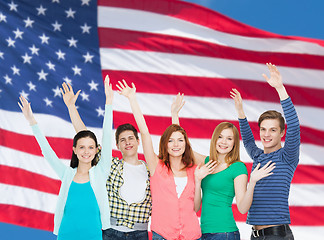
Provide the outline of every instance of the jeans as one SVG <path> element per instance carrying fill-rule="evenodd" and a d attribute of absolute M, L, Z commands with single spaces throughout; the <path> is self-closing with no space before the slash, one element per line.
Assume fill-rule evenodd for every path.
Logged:
<path fill-rule="evenodd" d="M 288 229 L 287 230 L 286 236 L 282 237 L 283 236 L 270 235 L 264 236 L 254 237 L 252 233 L 250 239 L 253 240 L 294 240 L 294 237 L 292 232 L 290 228 Z"/>
<path fill-rule="evenodd" d="M 239 231 L 236 231 L 234 232 L 215 233 L 206 233 L 202 235 L 202 239 L 205 240 L 240 240 L 240 235 Z"/>
<path fill-rule="evenodd" d="M 167 240 L 164 238 L 160 235 L 153 231 L 152 232 L 152 240 Z M 202 240 L 202 238 L 198 238 L 200 239 L 196 239 L 198 240 Z"/>
<path fill-rule="evenodd" d="M 115 230 L 116 229 L 108 228 L 110 229 L 103 230 L 103 240 L 148 240 L 148 231 L 144 230 L 140 230 L 128 232 L 124 232 Z"/>

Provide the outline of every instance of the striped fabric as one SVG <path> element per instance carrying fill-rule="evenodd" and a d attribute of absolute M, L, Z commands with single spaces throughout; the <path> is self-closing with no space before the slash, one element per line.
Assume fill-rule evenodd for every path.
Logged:
<path fill-rule="evenodd" d="M 214 128 L 221 121 L 230 121 L 239 127 L 233 102 L 229 95 L 231 88 L 237 88 L 242 94 L 245 108 L 257 145 L 261 147 L 257 123 L 258 116 L 267 109 L 282 111 L 277 94 L 262 78 L 261 73 L 267 73 L 266 62 L 274 63 L 281 72 L 285 86 L 294 104 L 300 120 L 301 136 L 300 161 L 292 181 L 289 202 L 292 229 L 296 239 L 321 239 L 324 234 L 324 139 L 324 58 L 324 41 L 320 40 L 283 36 L 263 31 L 240 23 L 209 9 L 178 0 L 107 0 L 35 1 L 13 0 L 0 2 L 0 103 L 0 221 L 52 231 L 53 225 L 53 216 L 60 182 L 55 174 L 45 162 L 35 140 L 16 103 L 20 94 L 28 94 L 39 124 L 59 158 L 68 165 L 71 155 L 72 139 L 74 131 L 60 95 L 57 90 L 63 81 L 71 81 L 75 90 L 82 89 L 77 105 L 85 123 L 101 139 L 104 98 L 102 76 L 109 74 L 113 84 L 122 79 L 136 83 L 138 100 L 152 135 L 154 147 L 157 153 L 159 137 L 171 122 L 170 109 L 173 97 L 179 92 L 185 93 L 185 105 L 180 114 L 181 124 L 186 130 L 195 151 L 208 155 L 210 139 Z M 116 93 L 113 101 L 114 127 L 127 122 L 135 124 L 128 101 Z M 234 204 L 233 212 L 243 239 L 248 239 L 251 227 L 245 223 L 247 215 L 241 215 Z M 241 158 L 251 171 L 252 162 L 242 145 Z M 116 147 L 112 155 L 121 157 Z M 52 33 L 47 46 L 45 37 Z M 26 75 L 28 71 L 34 72 L 30 77 Z M 61 31 L 53 30 L 61 25 Z M 33 27 L 26 25 L 33 21 Z M 66 60 L 61 59 L 64 52 Z M 36 42 L 30 42 L 29 36 Z M 21 69 L 18 76 L 17 68 Z"/>

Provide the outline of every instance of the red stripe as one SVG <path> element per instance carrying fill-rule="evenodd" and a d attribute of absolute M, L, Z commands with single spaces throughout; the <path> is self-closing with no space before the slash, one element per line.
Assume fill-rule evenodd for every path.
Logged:
<path fill-rule="evenodd" d="M 241 79 L 215 78 L 179 76 L 160 74 L 124 71 L 102 70 L 103 80 L 107 73 L 110 77 L 114 89 L 118 89 L 114 86 L 119 80 L 123 79 L 136 84 L 137 91 L 143 93 L 170 94 L 175 95 L 179 92 L 183 93 L 188 96 L 206 97 L 229 98 L 232 88 L 238 89 L 242 94 L 243 100 L 251 100 L 268 102 L 279 103 L 279 99 L 277 94 L 274 89 L 265 82 L 260 82 Z M 324 90 L 313 88 L 301 87 L 286 85 L 286 88 L 295 105 L 324 108 Z M 262 91 L 256 91 L 256 89 L 262 89 Z"/>
<path fill-rule="evenodd" d="M 324 41 L 318 39 L 314 39 L 295 37 L 288 37 L 264 31 L 239 22 L 219 13 L 207 8 L 194 4 L 182 1 L 166 0 L 143 1 L 125 0 L 122 1 L 118 0 L 98 0 L 98 6 L 104 6 L 117 7 L 121 8 L 147 11 L 174 17 L 219 31 L 232 34 L 253 37 L 272 38 L 289 39 L 293 40 L 294 39 L 316 43 L 324 46 Z"/>
<path fill-rule="evenodd" d="M 281 66 L 315 69 L 324 69 L 324 56 L 320 56 L 307 54 L 283 53 L 251 51 L 220 45 L 198 40 L 181 37 L 159 34 L 125 30 L 121 29 L 105 28 L 98 28 L 99 38 L 99 44 L 101 48 L 117 48 L 130 50 L 147 51 L 152 51 L 176 54 L 182 54 L 216 58 L 236 60 L 263 64 L 267 62 L 275 63 L 276 65 Z"/>
<path fill-rule="evenodd" d="M 46 212 L 25 208 L 12 205 L 0 204 L 0 222 L 2 222 L 27 227 L 45 230 L 49 231 L 53 231 L 54 223 L 53 225 L 54 218 L 54 214 L 51 214 Z"/>
<path fill-rule="evenodd" d="M 290 209 L 291 225 L 296 226 L 323 226 L 324 224 L 324 217 L 323 213 L 324 211 L 324 207 L 304 207 L 290 206 L 289 209 Z M 238 210 L 236 204 L 233 204 L 232 208 L 233 210 L 233 214 L 236 221 L 245 222 L 247 217 L 247 214 L 241 214 Z"/>
<path fill-rule="evenodd" d="M 186 130 L 188 135 L 190 138 L 211 139 L 212 134 L 216 126 L 220 123 L 228 120 L 216 120 L 198 119 L 180 118 L 180 123 L 182 127 Z M 162 135 L 164 131 L 172 122 L 171 117 L 145 116 L 145 119 L 151 134 L 156 135 Z M 312 144 L 319 146 L 324 146 L 324 131 L 317 130 L 302 126 L 301 127 L 301 139 L 302 143 Z M 132 114 L 123 112 L 114 111 L 114 126 L 116 127 L 122 124 L 126 123 L 130 123 L 137 126 L 134 118 Z M 249 122 L 250 125 L 255 138 L 255 140 L 260 140 L 258 123 L 254 122 Z M 238 121 L 230 121 L 236 126 L 239 130 L 239 125 Z"/>
<path fill-rule="evenodd" d="M 11 167 L 3 165 L 0 165 L 0 182 L 4 184 L 13 185 L 32 189 L 40 191 L 58 195 L 61 182 L 58 180 L 52 179 L 40 174 L 35 173 L 19 168 Z"/>

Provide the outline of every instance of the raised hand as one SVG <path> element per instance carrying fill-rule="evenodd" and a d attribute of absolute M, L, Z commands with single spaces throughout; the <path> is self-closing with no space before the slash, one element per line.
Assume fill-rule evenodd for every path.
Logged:
<path fill-rule="evenodd" d="M 133 82 L 132 84 L 132 88 L 128 86 L 128 85 L 124 79 L 123 78 L 122 82 L 120 81 L 119 80 L 117 85 L 116 83 L 116 87 L 120 90 L 117 91 L 119 94 L 124 96 L 128 98 L 129 99 L 134 96 L 135 96 L 136 90 L 135 84 Z"/>
<path fill-rule="evenodd" d="M 275 163 L 272 163 L 272 161 L 268 161 L 262 168 L 260 168 L 260 164 L 259 162 L 255 169 L 251 172 L 250 181 L 251 182 L 256 182 L 263 178 L 264 178 L 273 174 L 272 170 L 275 168 Z"/>
<path fill-rule="evenodd" d="M 178 93 L 171 106 L 171 112 L 172 120 L 172 124 L 178 124 L 179 126 L 179 118 L 178 114 L 179 112 L 182 108 L 185 103 L 184 99 L 183 101 L 184 94 L 182 94 Z"/>
<path fill-rule="evenodd" d="M 200 181 L 208 175 L 212 173 L 215 169 L 217 165 L 217 162 L 212 160 L 209 161 L 209 162 L 203 165 L 199 164 L 196 168 L 194 173 L 195 177 L 196 180 Z"/>
<path fill-rule="evenodd" d="M 236 112 L 237 110 L 238 116 L 239 118 L 244 119 L 245 117 L 244 111 L 243 108 L 242 98 L 240 93 L 237 89 L 233 88 L 231 92 L 230 90 L 230 97 L 234 100 L 235 104 Z"/>
<path fill-rule="evenodd" d="M 29 102 L 22 96 L 20 96 L 18 104 L 20 108 L 21 109 L 23 114 L 28 121 L 30 125 L 32 125 L 36 124 L 32 110 Z"/>
<path fill-rule="evenodd" d="M 63 82 L 65 83 L 62 84 L 62 88 L 60 88 L 60 90 L 62 94 L 65 105 L 69 108 L 71 106 L 75 105 L 75 103 L 81 91 L 80 89 L 76 94 L 74 94 L 72 86 L 68 83 Z M 63 88 L 63 90 L 61 89 Z"/>
<path fill-rule="evenodd" d="M 280 73 L 276 67 L 276 66 L 270 63 L 265 64 L 267 65 L 270 72 L 270 78 L 268 78 L 266 74 L 262 74 L 262 75 L 269 84 L 271 86 L 277 89 L 283 86 L 281 74 Z"/>
<path fill-rule="evenodd" d="M 112 83 L 111 85 L 109 77 L 110 76 L 106 75 L 104 84 L 105 88 L 106 102 L 107 105 L 111 105 L 112 104 L 113 96 Z"/>

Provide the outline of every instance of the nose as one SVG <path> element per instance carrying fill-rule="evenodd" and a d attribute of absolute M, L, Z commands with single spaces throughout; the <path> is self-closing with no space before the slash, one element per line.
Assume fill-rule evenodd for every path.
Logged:
<path fill-rule="evenodd" d="M 270 131 L 266 130 L 265 132 L 265 136 L 270 136 Z"/>

